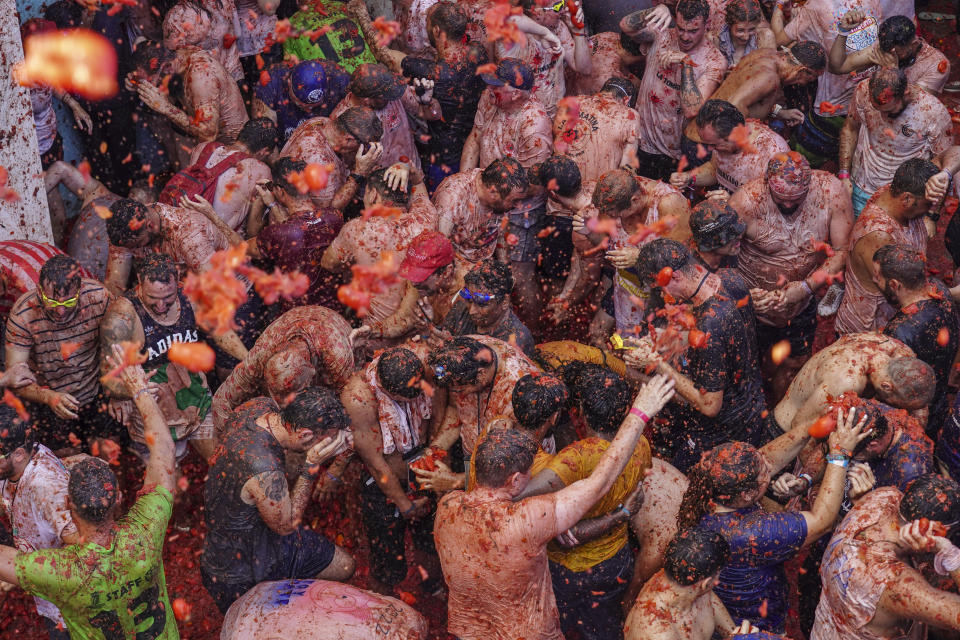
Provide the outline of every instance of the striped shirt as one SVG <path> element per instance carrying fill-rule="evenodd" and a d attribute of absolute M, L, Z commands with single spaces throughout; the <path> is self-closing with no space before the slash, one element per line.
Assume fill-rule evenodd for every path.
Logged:
<path fill-rule="evenodd" d="M 35 289 L 39 280 L 39 273 L 42 266 L 48 259 L 64 253 L 50 244 L 25 240 L 0 241 L 0 277 L 5 285 L 5 290 L 0 298 L 0 318 L 6 318 L 17 299 L 25 293 Z M 81 277 L 92 277 L 87 271 L 81 268 Z"/>
<path fill-rule="evenodd" d="M 112 296 L 100 282 L 83 278 L 76 313 L 62 324 L 49 319 L 44 312 L 42 303 L 36 291 L 25 293 L 14 305 L 6 324 L 6 345 L 30 350 L 33 369 L 40 379 L 40 384 L 45 384 L 55 391 L 72 395 L 82 407 L 92 401 L 99 391 L 99 327 Z"/>

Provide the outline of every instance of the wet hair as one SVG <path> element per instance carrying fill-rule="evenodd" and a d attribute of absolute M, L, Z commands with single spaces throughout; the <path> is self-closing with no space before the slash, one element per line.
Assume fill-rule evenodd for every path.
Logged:
<path fill-rule="evenodd" d="M 609 93 L 618 98 L 628 97 L 628 104 L 632 109 L 636 105 L 638 94 L 638 88 L 631 82 L 625 78 L 615 76 L 608 78 L 601 88 L 601 92 Z"/>
<path fill-rule="evenodd" d="M 403 58 L 401 62 L 401 69 L 403 77 L 412 78 L 423 78 L 436 79 L 438 75 L 437 65 L 436 61 L 428 58 L 416 57 L 408 55 Z M 433 6 L 437 7 L 447 3 L 441 3 Z"/>
<path fill-rule="evenodd" d="M 582 186 L 582 176 L 579 167 L 573 159 L 566 155 L 554 154 L 529 171 L 531 182 L 535 182 L 541 186 L 546 187 L 553 181 L 558 195 L 562 197 L 570 197 L 578 193 Z"/>
<path fill-rule="evenodd" d="M 691 586 L 701 581 L 715 576 L 728 563 L 730 556 L 729 544 L 720 533 L 695 527 L 681 531 L 669 542 L 664 555 L 664 573 L 672 580 L 682 586 Z"/>
<path fill-rule="evenodd" d="M 888 18 L 882 22 L 879 28 L 878 40 L 879 48 L 885 52 L 892 52 L 895 47 L 910 44 L 916 39 L 916 27 L 912 20 L 902 15 L 896 15 Z"/>
<path fill-rule="evenodd" d="M 530 470 L 539 445 L 527 434 L 515 429 L 499 429 L 490 432 L 479 443 L 473 457 L 477 483 L 481 486 L 496 488 L 503 487 L 507 480 L 515 473 L 524 473 Z"/>
<path fill-rule="evenodd" d="M 540 428 L 552 415 L 563 409 L 568 397 L 568 392 L 566 386 L 560 379 L 548 374 L 528 374 L 519 379 L 513 389 L 511 400 L 514 414 L 522 430 L 533 432 Z"/>
<path fill-rule="evenodd" d="M 109 206 L 112 216 L 106 219 L 107 231 L 110 243 L 118 246 L 125 247 L 139 237 L 140 226 L 146 218 L 148 211 L 146 205 L 128 198 L 121 198 Z"/>
<path fill-rule="evenodd" d="M 275 186 L 279 187 L 289 195 L 297 197 L 301 195 L 297 187 L 289 180 L 289 175 L 293 173 L 300 173 L 306 168 L 307 163 L 301 160 L 290 157 L 281 157 L 274 164 L 272 173 L 274 177 L 273 182 Z"/>
<path fill-rule="evenodd" d="M 263 117 L 250 120 L 244 124 L 238 136 L 238 141 L 246 147 L 251 153 L 255 153 L 265 149 L 272 150 L 278 147 L 280 143 L 280 135 L 276 124 L 268 118 Z"/>
<path fill-rule="evenodd" d="M 669 267 L 675 272 L 688 268 L 693 268 L 695 263 L 689 248 L 680 242 L 665 238 L 658 238 L 641 246 L 636 266 L 641 282 L 653 286 L 658 273 L 664 268 Z"/>
<path fill-rule="evenodd" d="M 343 430 L 349 427 L 350 421 L 337 393 L 326 387 L 316 386 L 307 388 L 295 394 L 293 400 L 282 409 L 280 414 L 284 422 L 295 430 L 308 429 L 315 434 L 334 429 Z"/>
<path fill-rule="evenodd" d="M 179 271 L 177 265 L 169 254 L 151 253 L 135 261 L 135 271 L 139 281 L 149 280 L 155 282 L 167 283 L 172 281 L 176 282 L 179 277 Z"/>
<path fill-rule="evenodd" d="M 896 69 L 882 68 L 872 73 L 869 79 L 868 87 L 872 98 L 878 102 L 884 103 L 892 99 L 896 99 L 903 98 L 906 92 L 908 82 L 905 73 L 900 69 Z"/>
<path fill-rule="evenodd" d="M 625 211 L 629 206 L 633 197 L 641 188 L 640 183 L 632 172 L 626 169 L 616 169 L 602 175 L 596 184 L 592 197 L 592 204 L 602 213 Z"/>
<path fill-rule="evenodd" d="M 879 248 L 873 255 L 873 261 L 877 263 L 884 278 L 897 280 L 909 289 L 916 290 L 925 284 L 927 280 L 926 261 L 924 254 L 910 245 L 896 244 L 889 244 Z"/>
<path fill-rule="evenodd" d="M 514 191 L 525 191 L 529 185 L 526 169 L 513 158 L 505 157 L 493 161 L 481 172 L 481 181 L 486 187 L 494 189 L 500 198 L 506 198 Z"/>
<path fill-rule="evenodd" d="M 893 383 L 893 397 L 912 402 L 921 401 L 922 405 L 929 405 L 933 398 L 936 387 L 936 379 L 934 371 L 930 365 L 918 358 L 906 356 L 888 360 L 886 370 Z"/>
<path fill-rule="evenodd" d="M 406 348 L 398 347 L 385 351 L 380 355 L 376 369 L 378 379 L 380 384 L 388 393 L 410 399 L 418 397 L 422 391 L 419 383 L 424 375 L 424 366 L 419 357 L 413 352 Z"/>
<path fill-rule="evenodd" d="M 703 454 L 700 461 L 688 471 L 689 486 L 685 493 L 677 516 L 679 529 L 684 530 L 696 526 L 707 511 L 711 500 L 723 504 L 733 500 L 742 493 L 755 490 L 759 487 L 758 477 L 763 467 L 764 461 L 762 454 L 752 445 L 742 442 L 729 442 L 720 445 Z"/>
<path fill-rule="evenodd" d="M 960 521 L 960 487 L 955 481 L 933 473 L 919 476 L 910 483 L 905 491 L 900 504 L 899 513 L 907 522 L 923 518 L 940 522 L 945 525 L 952 525 Z"/>
<path fill-rule="evenodd" d="M 745 119 L 742 113 L 731 103 L 723 100 L 711 99 L 705 102 L 697 113 L 696 122 L 698 129 L 709 125 L 713 127 L 718 136 L 725 138 L 729 137 L 734 128 L 745 124 Z"/>
<path fill-rule="evenodd" d="M 375 112 L 369 107 L 351 107 L 339 115 L 336 119 L 336 123 L 346 132 L 365 145 L 374 142 L 380 141 L 383 135 L 383 126 Z"/>
<path fill-rule="evenodd" d="M 629 386 L 622 376 L 599 365 L 585 364 L 575 369 L 569 378 L 568 383 L 573 400 L 578 401 L 582 411 L 582 416 L 591 429 L 604 435 L 614 435 L 619 428 L 630 406 L 632 399 Z"/>
<path fill-rule="evenodd" d="M 639 43 L 625 33 L 620 32 L 619 41 L 621 48 L 632 56 L 642 56 L 643 52 Z"/>
<path fill-rule="evenodd" d="M 67 293 L 80 288 L 82 279 L 79 265 L 73 257 L 63 254 L 50 257 L 40 269 L 39 278 L 39 284 L 49 283 L 56 294 Z"/>
<path fill-rule="evenodd" d="M 709 20 L 710 10 L 709 4 L 704 0 L 680 0 L 677 4 L 675 14 L 681 16 L 686 20 L 691 21 L 698 17 L 702 17 L 705 24 Z"/>
<path fill-rule="evenodd" d="M 440 2 L 429 9 L 427 13 L 426 24 L 428 33 L 435 25 L 453 41 L 459 41 L 464 37 L 469 21 L 467 15 L 458 7 L 454 4 L 449 2 Z"/>
<path fill-rule="evenodd" d="M 926 184 L 929 179 L 941 170 L 931 161 L 921 158 L 912 158 L 899 165 L 890 184 L 890 195 L 897 196 L 907 193 L 921 198 L 925 197 Z"/>
<path fill-rule="evenodd" d="M 465 283 L 471 290 L 475 287 L 493 294 L 502 301 L 508 299 L 514 288 L 514 281 L 510 265 L 496 260 L 482 262 L 469 271 L 464 278 Z"/>
<path fill-rule="evenodd" d="M 436 385 L 442 388 L 452 386 L 469 385 L 475 383 L 482 369 L 491 362 L 490 358 L 481 356 L 484 352 L 491 353 L 492 349 L 474 338 L 467 336 L 457 336 L 431 353 L 428 359 L 428 364 L 434 376 Z"/>
<path fill-rule="evenodd" d="M 827 59 L 825 50 L 819 43 L 807 40 L 794 43 L 789 49 L 793 56 L 798 62 L 811 71 L 819 72 L 826 69 Z"/>
<path fill-rule="evenodd" d="M 880 404 L 876 400 L 862 400 L 860 405 L 854 408 L 855 412 L 853 424 L 858 424 L 865 414 L 867 417 L 867 422 L 864 429 L 869 429 L 866 438 L 860 441 L 855 447 L 852 453 L 855 456 L 864 450 L 871 443 L 880 440 L 888 434 L 889 430 L 889 422 L 884 414 Z"/>
<path fill-rule="evenodd" d="M 88 457 L 73 465 L 70 470 L 68 485 L 68 494 L 78 515 L 88 522 L 95 524 L 103 523 L 109 516 L 119 497 L 117 478 L 106 462 L 98 458 Z"/>
<path fill-rule="evenodd" d="M 385 177 L 387 169 L 382 168 L 372 172 L 367 180 L 367 188 L 373 188 L 387 203 L 401 208 L 405 208 L 409 205 L 411 194 L 411 186 L 409 180 L 405 189 L 394 189 L 390 187 Z"/>
<path fill-rule="evenodd" d="M 14 408 L 6 404 L 0 404 L 0 454 L 10 454 L 19 449 L 32 450 L 36 443 L 34 430 L 30 421 L 22 419 Z"/>
<path fill-rule="evenodd" d="M 731 26 L 737 23 L 744 22 L 754 23 L 763 19 L 763 15 L 761 6 L 758 0 L 733 0 L 727 4 L 725 11 L 725 20 L 726 24 Z"/>

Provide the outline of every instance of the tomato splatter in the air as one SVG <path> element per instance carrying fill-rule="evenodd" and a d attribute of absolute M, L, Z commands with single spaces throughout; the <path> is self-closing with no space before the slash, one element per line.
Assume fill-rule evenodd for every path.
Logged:
<path fill-rule="evenodd" d="M 117 54 L 113 46 L 104 36 L 89 30 L 77 29 L 39 33 L 29 36 L 24 44 L 25 60 L 14 68 L 14 73 L 19 84 L 26 86 L 44 85 L 94 100 L 102 100 L 113 96 L 118 92 L 117 77 Z"/>

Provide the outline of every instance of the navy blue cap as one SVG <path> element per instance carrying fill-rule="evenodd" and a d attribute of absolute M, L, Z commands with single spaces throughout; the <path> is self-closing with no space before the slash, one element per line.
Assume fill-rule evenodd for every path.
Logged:
<path fill-rule="evenodd" d="M 307 104 L 318 104 L 323 102 L 327 91 L 327 78 L 324 66 L 317 61 L 311 60 L 298 63 L 293 69 L 290 75 L 291 92 L 300 101 Z"/>
<path fill-rule="evenodd" d="M 485 83 L 494 86 L 502 86 L 509 85 L 515 88 L 527 91 L 532 90 L 534 83 L 534 78 L 533 73 L 527 65 L 516 59 L 509 58 L 500 61 L 497 67 L 495 74 L 482 74 L 481 76 Z"/>

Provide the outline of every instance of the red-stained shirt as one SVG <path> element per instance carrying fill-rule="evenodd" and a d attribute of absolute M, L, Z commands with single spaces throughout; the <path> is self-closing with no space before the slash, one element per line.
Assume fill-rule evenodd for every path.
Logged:
<path fill-rule="evenodd" d="M 215 394 L 212 407 L 215 427 L 221 431 L 232 410 L 246 400 L 267 394 L 264 370 L 266 363 L 272 356 L 295 340 L 300 340 L 306 343 L 317 372 L 317 383 L 331 386 L 337 390 L 341 389 L 353 372 L 354 361 L 352 348 L 349 338 L 351 328 L 345 319 L 335 312 L 322 306 L 305 306 L 295 308 L 285 313 L 266 328 L 246 357 L 231 373 Z"/>
<path fill-rule="evenodd" d="M 527 34 L 525 45 L 515 45 L 507 50 L 499 40 L 496 49 L 496 59 L 501 60 L 507 58 L 519 59 L 533 71 L 534 81 L 532 96 L 540 102 L 550 117 L 556 113 L 558 101 L 567 94 L 564 72 L 565 66 L 564 52 L 573 50 L 575 46 L 574 38 L 565 24 L 559 21 L 552 30 L 562 45 L 561 51 L 554 53 L 543 38 Z"/>
<path fill-rule="evenodd" d="M 62 251 L 49 244 L 25 240 L 0 241 L 0 279 L 5 287 L 4 293 L 0 300 L 0 319 L 5 319 L 18 298 L 28 291 L 36 289 L 39 279 L 39 272 L 45 262 L 56 255 L 63 255 Z M 92 278 L 89 272 L 81 266 L 81 275 L 85 278 Z"/>
<path fill-rule="evenodd" d="M 384 108 L 375 111 L 383 127 L 383 135 L 380 141 L 383 147 L 383 153 L 379 163 L 379 167 L 389 167 L 398 162 L 404 162 L 419 169 L 421 165 L 420 157 L 415 146 L 412 132 L 406 111 L 400 99 L 388 103 Z M 348 93 L 331 114 L 330 118 L 334 119 L 350 108 L 363 105 L 352 93 Z"/>
<path fill-rule="evenodd" d="M 545 547 L 555 528 L 555 494 L 543 495 L 517 502 L 493 498 L 485 491 L 455 492 L 445 496 L 439 503 L 434 528 L 437 548 L 445 580 L 449 588 L 447 632 L 465 639 L 482 638 L 486 640 L 563 640 Z"/>
<path fill-rule="evenodd" d="M 477 194 L 476 182 L 483 169 L 477 168 L 451 175 L 443 180 L 434 194 L 433 201 L 440 216 L 441 224 L 449 224 L 453 231 L 450 237 L 458 259 L 476 263 L 493 258 L 500 229 L 500 217 L 496 212 L 482 204 Z"/>
<path fill-rule="evenodd" d="M 716 164 L 716 177 L 719 185 L 732 193 L 739 189 L 741 185 L 753 179 L 764 175 L 770 158 L 777 153 L 790 151 L 789 145 L 782 137 L 760 121 L 751 119 L 745 124 L 749 128 L 750 142 L 756 150 L 742 150 L 738 153 L 714 153 L 714 160 Z"/>
<path fill-rule="evenodd" d="M 553 124 L 554 144 L 558 151 L 570 156 L 578 165 L 583 180 L 596 180 L 605 173 L 619 168 L 624 151 L 630 142 L 638 140 L 640 135 L 640 120 L 638 112 L 607 93 L 576 97 L 578 116 L 572 126 L 562 114 L 555 115 Z"/>
<path fill-rule="evenodd" d="M 599 92 L 607 80 L 613 77 L 625 78 L 639 85 L 640 79 L 635 77 L 630 70 L 624 63 L 620 55 L 619 33 L 610 31 L 596 34 L 590 37 L 592 68 L 591 73 L 586 75 L 568 71 L 568 95 L 592 95 Z"/>
<path fill-rule="evenodd" d="M 314 163 L 324 166 L 330 166 L 327 185 L 322 189 L 311 192 L 311 198 L 319 206 L 330 206 L 336 193 L 345 182 L 349 172 L 348 168 L 329 144 L 324 135 L 322 127 L 331 120 L 322 116 L 302 122 L 291 134 L 281 152 L 281 157 L 289 157 L 303 161 L 309 164 Z"/>

